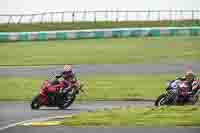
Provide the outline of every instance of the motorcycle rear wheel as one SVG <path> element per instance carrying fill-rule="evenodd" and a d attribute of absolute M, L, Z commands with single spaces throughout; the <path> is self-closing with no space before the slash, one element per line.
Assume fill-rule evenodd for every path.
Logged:
<path fill-rule="evenodd" d="M 38 110 L 40 108 L 39 95 L 38 95 L 34 97 L 31 103 L 31 109 Z"/>

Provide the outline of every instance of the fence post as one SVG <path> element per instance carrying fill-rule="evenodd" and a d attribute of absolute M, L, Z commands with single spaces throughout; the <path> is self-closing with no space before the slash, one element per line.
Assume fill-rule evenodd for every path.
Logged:
<path fill-rule="evenodd" d="M 45 13 L 43 13 L 42 12 L 41 17 L 40 23 L 43 23 L 43 21 Z"/>
<path fill-rule="evenodd" d="M 194 10 L 192 10 L 192 22 L 194 19 Z"/>
<path fill-rule="evenodd" d="M 64 21 L 64 13 L 66 12 L 62 12 L 61 23 L 65 22 Z"/>
<path fill-rule="evenodd" d="M 196 16 L 195 20 L 196 18 L 196 22 L 199 26 L 200 18 L 200 10 L 196 10 Z"/>
<path fill-rule="evenodd" d="M 129 11 L 127 9 L 126 14 L 126 21 L 130 20 L 129 19 Z"/>
<path fill-rule="evenodd" d="M 195 11 L 193 10 L 191 11 L 192 15 L 192 26 L 196 26 L 197 24 L 196 19 L 195 21 L 194 15 Z"/>
<path fill-rule="evenodd" d="M 51 13 L 51 23 L 53 23 L 53 21 L 54 13 Z"/>
<path fill-rule="evenodd" d="M 160 16 L 160 12 L 162 11 L 158 10 L 158 21 L 162 20 L 161 19 Z"/>
<path fill-rule="evenodd" d="M 172 10 L 170 8 L 169 13 L 169 20 L 172 21 Z"/>
<path fill-rule="evenodd" d="M 174 17 L 176 21 L 177 14 L 177 10 L 174 11 Z"/>
<path fill-rule="evenodd" d="M 151 14 L 150 16 L 150 10 L 148 10 L 147 19 L 147 20 L 151 20 L 150 19 Z"/>
<path fill-rule="evenodd" d="M 75 21 L 75 11 L 73 11 L 72 14 L 72 23 L 76 22 Z"/>
<path fill-rule="evenodd" d="M 21 15 L 17 23 L 18 24 L 20 24 L 23 17 L 23 15 Z"/>
<path fill-rule="evenodd" d="M 108 19 L 108 11 L 106 9 L 105 14 L 105 20 L 107 23 Z"/>
<path fill-rule="evenodd" d="M 136 10 L 135 14 L 136 12 L 135 16 L 136 14 L 136 22 L 138 19 L 138 12 Z"/>
<path fill-rule="evenodd" d="M 184 19 L 183 13 L 183 10 L 180 10 L 181 21 L 182 20 Z"/>
<path fill-rule="evenodd" d="M 96 23 L 96 11 L 94 11 L 94 23 Z"/>
<path fill-rule="evenodd" d="M 11 20 L 12 20 L 12 16 L 9 16 L 8 23 L 9 25 Z"/>
<path fill-rule="evenodd" d="M 116 22 L 120 21 L 119 20 L 119 12 L 120 11 L 116 10 Z"/>
<path fill-rule="evenodd" d="M 31 17 L 30 21 L 31 25 L 34 18 L 35 15 L 33 13 L 31 16 Z"/>
<path fill-rule="evenodd" d="M 87 12 L 86 9 L 83 13 L 82 21 L 86 21 L 86 16 Z"/>

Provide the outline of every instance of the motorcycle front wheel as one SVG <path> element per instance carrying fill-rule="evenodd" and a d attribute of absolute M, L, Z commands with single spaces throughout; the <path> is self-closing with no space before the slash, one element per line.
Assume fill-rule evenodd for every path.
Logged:
<path fill-rule="evenodd" d="M 161 95 L 157 98 L 155 102 L 155 106 L 160 107 L 158 106 L 168 105 L 166 104 L 167 96 L 166 94 L 163 94 Z"/>
<path fill-rule="evenodd" d="M 68 95 L 65 97 L 64 98 L 62 104 L 59 105 L 60 110 L 61 109 L 65 109 L 69 107 L 75 100 L 76 98 L 76 94 L 74 94 L 70 95 L 72 96 Z"/>

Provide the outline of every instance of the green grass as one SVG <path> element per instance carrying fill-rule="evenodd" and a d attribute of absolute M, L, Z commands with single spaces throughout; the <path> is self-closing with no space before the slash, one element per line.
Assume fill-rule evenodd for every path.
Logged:
<path fill-rule="evenodd" d="M 163 127 L 182 127 L 182 126 L 186 127 L 190 126 L 195 127 L 200 126 L 200 119 L 199 115 L 200 111 L 200 107 L 184 106 L 180 107 L 172 107 L 150 108 L 141 108 L 143 107 L 137 108 L 132 108 L 134 107 L 129 108 L 108 110 L 103 111 L 91 112 L 87 112 L 81 113 L 72 117 L 73 118 L 66 118 L 63 122 L 62 120 L 62 125 L 73 126 L 78 126 L 85 127 L 83 126 L 111 127 Z"/>
<path fill-rule="evenodd" d="M 178 75 L 161 75 L 157 74 L 157 75 L 153 74 L 155 75 L 96 75 L 80 76 L 81 81 L 85 84 L 84 89 L 86 93 L 86 95 L 82 94 L 77 98 L 80 100 L 117 100 L 140 99 L 154 99 L 158 97 L 161 93 L 165 91 L 165 84 L 166 80 L 173 79 Z M 34 95 L 38 94 L 42 81 L 47 78 L 27 78 L 1 77 L 0 80 L 0 86 L 1 84 L 0 91 L 1 91 L 0 96 L 0 100 L 31 100 Z"/>
<path fill-rule="evenodd" d="M 7 65 L 38 65 L 61 64 L 119 64 L 144 63 L 173 63 L 189 61 L 200 62 L 200 37 L 155 37 L 153 38 L 132 38 L 110 39 L 91 39 L 77 40 L 57 41 L 35 42 L 12 42 L 0 43 L 0 66 Z"/>
<path fill-rule="evenodd" d="M 178 21 L 132 21 L 114 22 L 95 22 L 97 23 L 91 22 L 87 22 L 69 23 L 71 22 L 65 23 L 46 23 L 40 24 L 42 23 L 24 24 L 0 24 L 0 32 L 14 32 L 33 31 L 40 31 L 59 30 L 70 30 L 89 29 L 108 28 L 114 28 L 133 27 L 161 27 L 178 26 L 182 26 L 180 27 L 187 26 L 199 26 L 200 24 L 200 22 L 197 20 L 191 21 L 193 20 L 182 20 Z"/>

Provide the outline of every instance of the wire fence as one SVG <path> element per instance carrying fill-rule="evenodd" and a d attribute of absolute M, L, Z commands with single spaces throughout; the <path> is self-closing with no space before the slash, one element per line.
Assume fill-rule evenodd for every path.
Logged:
<path fill-rule="evenodd" d="M 0 23 L 5 23 L 9 24 L 14 23 L 18 24 L 25 23 L 56 23 L 73 22 L 71 23 L 80 22 L 86 22 L 109 21 L 113 21 L 117 22 L 122 21 L 161 21 L 165 20 L 169 21 L 180 20 L 200 20 L 200 10 L 154 10 L 134 11 L 128 11 L 116 10 L 114 11 L 74 11 L 54 12 L 49 12 L 34 14 L 5 14 L 0 15 Z"/>

